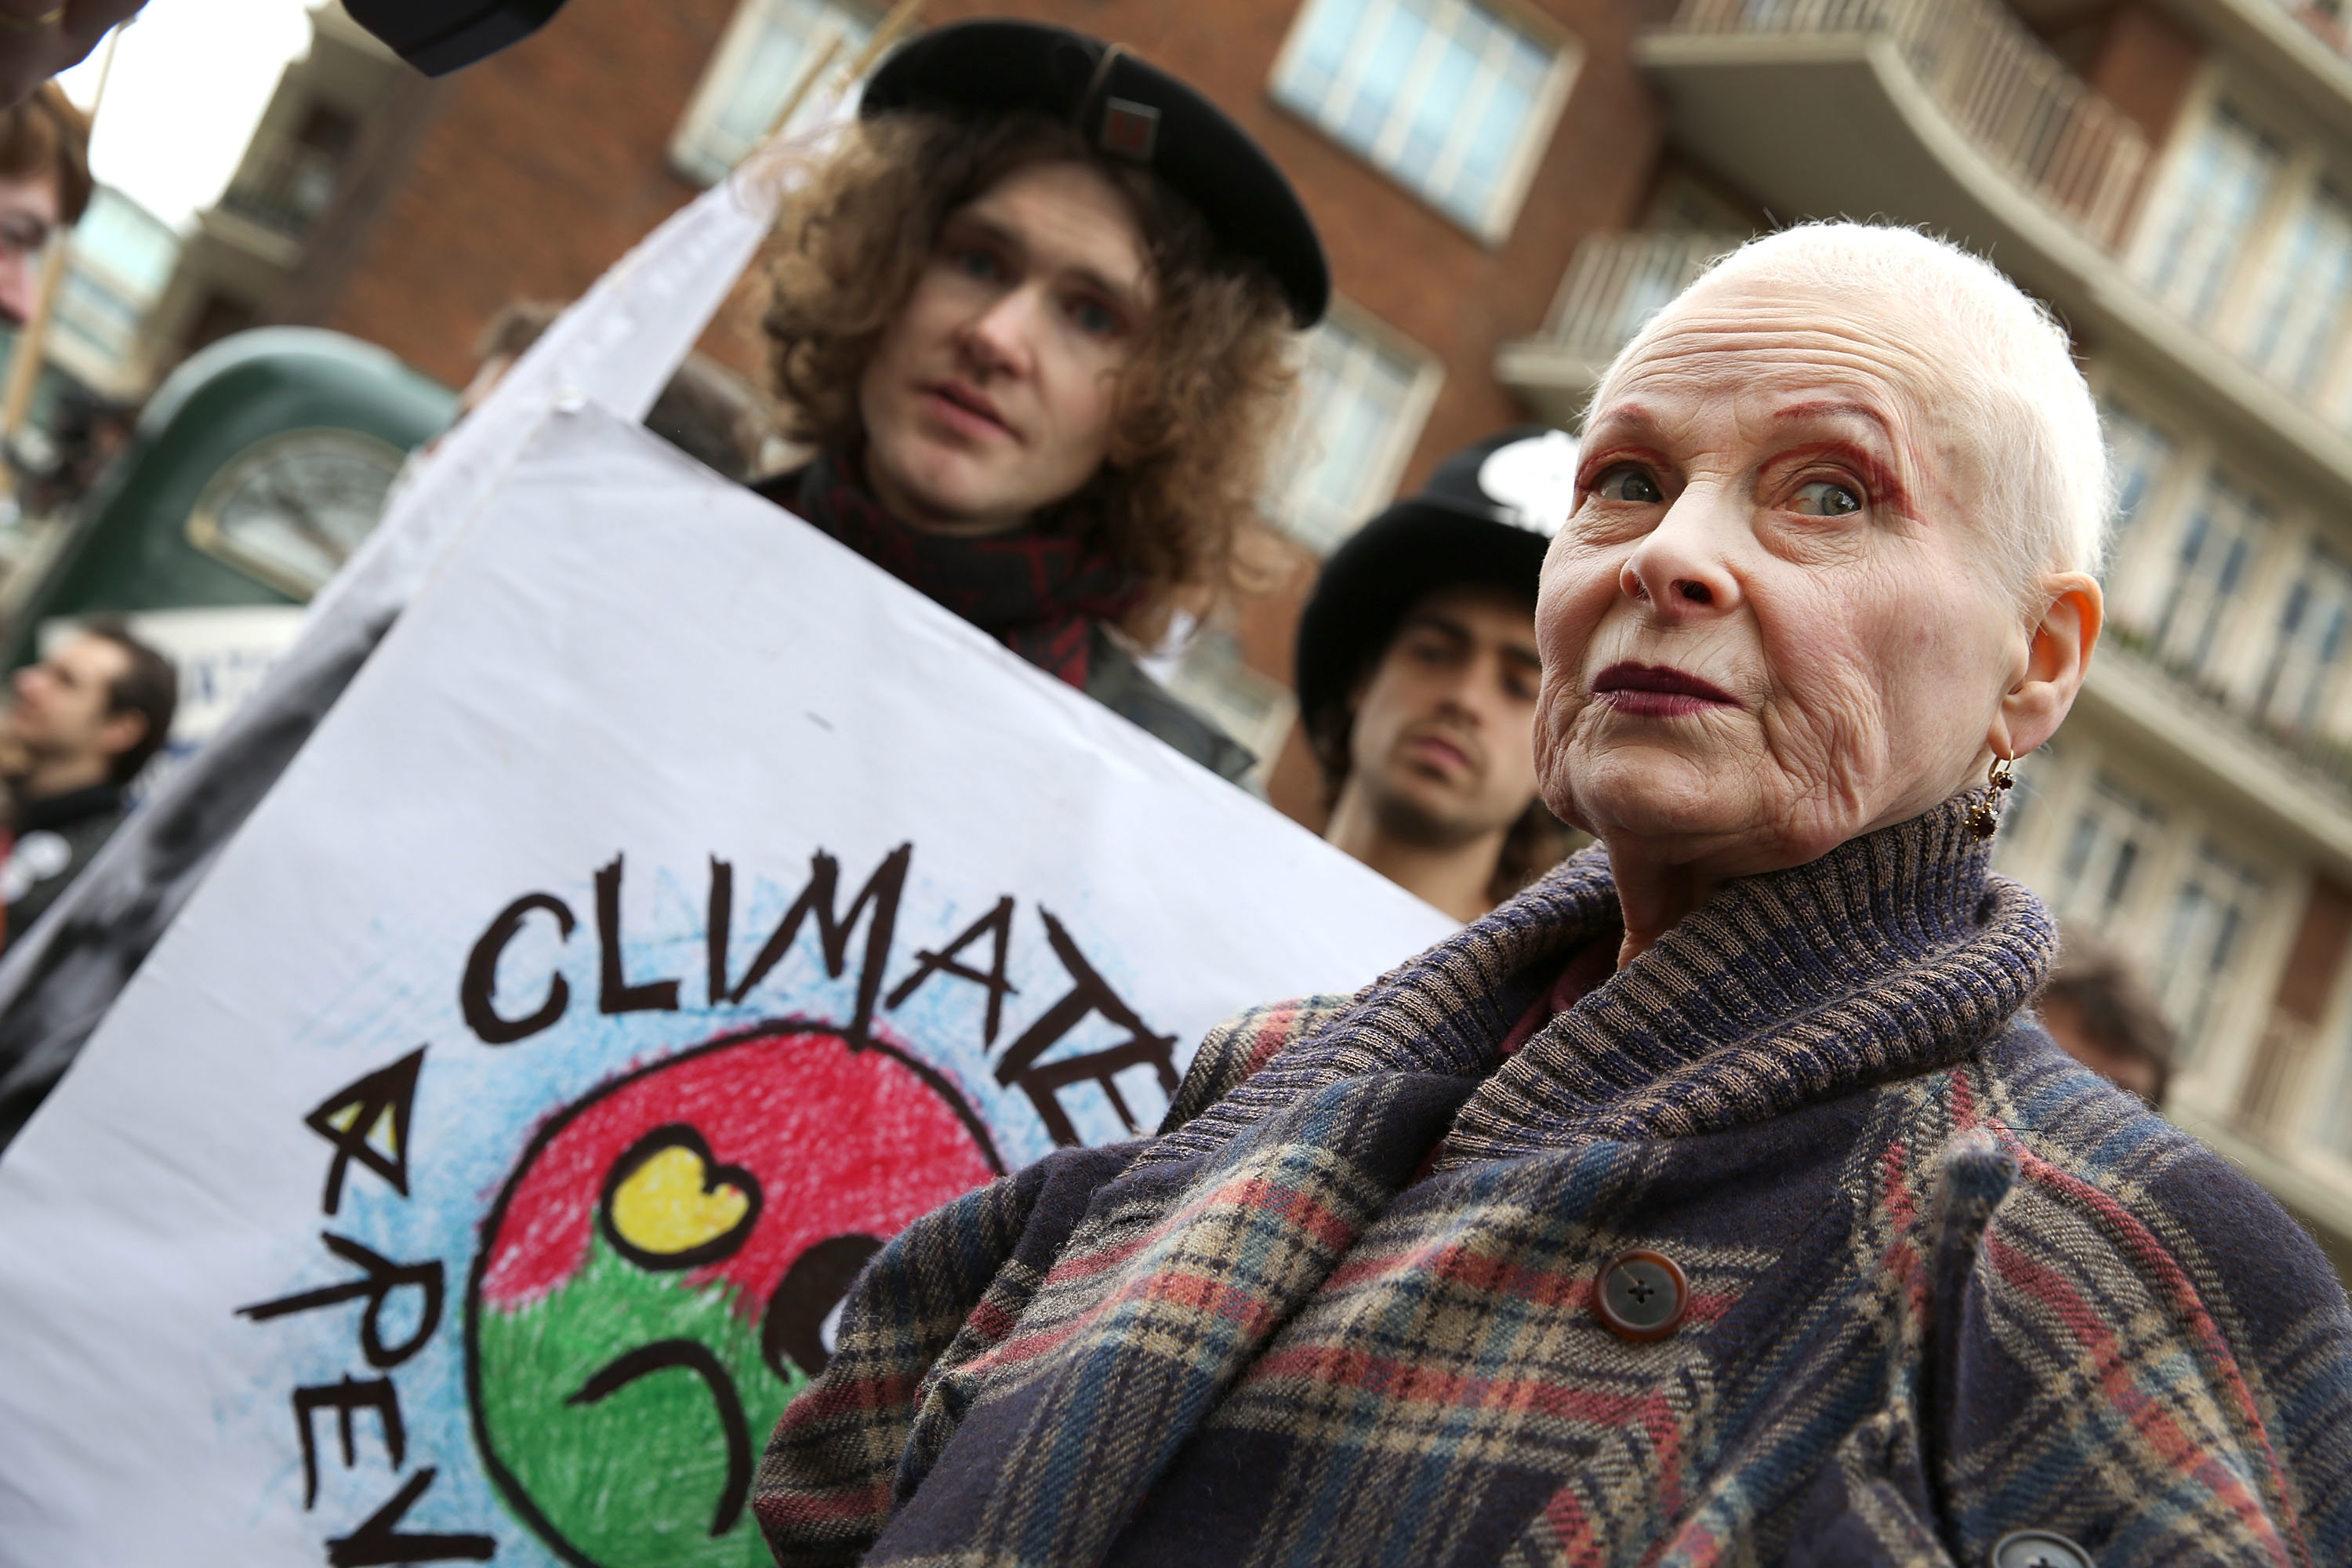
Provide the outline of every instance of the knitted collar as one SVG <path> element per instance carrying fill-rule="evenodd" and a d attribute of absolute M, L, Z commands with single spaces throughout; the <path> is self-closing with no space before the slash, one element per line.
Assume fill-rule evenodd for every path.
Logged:
<path fill-rule="evenodd" d="M 1455 1121 L 1451 1146 L 1457 1158 L 1505 1158 L 1583 1138 L 1655 1139 L 1725 1131 L 1879 1082 L 1944 1068 L 1979 1048 L 2032 996 L 2055 957 L 2055 925 L 2029 889 L 1989 872 L 1990 847 L 1966 827 L 1967 794 L 1916 818 L 1847 842 L 1810 864 L 1733 882 L 1496 1067 L 1496 1052 L 1527 995 L 1526 978 L 1547 979 L 1583 942 L 1615 935 L 1621 915 L 1605 849 L 1587 850 L 1507 904 L 1375 984 L 1350 1011 L 1285 1051 L 1222 1101 L 1154 1147 L 1157 1160 L 1205 1152 L 1273 1109 L 1335 1079 L 1391 1070 L 1483 1079 Z"/>
<path fill-rule="evenodd" d="M 917 530 L 886 510 L 865 486 L 853 455 L 829 449 L 820 454 L 778 498 L 829 536 L 1001 641 L 1028 661 L 1081 689 L 1087 680 L 1092 627 L 1096 622 L 1114 621 L 1135 605 L 1136 595 L 1112 561 L 1076 540 L 1029 530 L 985 538 L 946 537 Z"/>

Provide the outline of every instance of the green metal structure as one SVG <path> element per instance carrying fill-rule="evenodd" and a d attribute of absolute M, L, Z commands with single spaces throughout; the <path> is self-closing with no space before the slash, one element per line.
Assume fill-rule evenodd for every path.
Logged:
<path fill-rule="evenodd" d="M 131 444 L 84 500 L 58 552 L 15 593 L 5 628 L 8 669 L 30 661 L 38 627 L 52 618 L 192 607 L 299 604 L 308 600 L 375 525 L 387 489 L 408 451 L 446 429 L 456 411 L 454 394 L 381 349 L 341 334 L 309 328 L 262 328 L 229 337 L 188 358 L 160 387 L 142 411 Z"/>

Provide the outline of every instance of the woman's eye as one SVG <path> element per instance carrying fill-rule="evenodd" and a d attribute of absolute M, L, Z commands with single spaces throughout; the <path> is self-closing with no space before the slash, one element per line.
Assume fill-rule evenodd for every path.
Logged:
<path fill-rule="evenodd" d="M 1792 510 L 1801 515 L 1831 517 L 1848 515 L 1861 510 L 1863 502 L 1856 491 L 1848 486 L 1834 481 L 1816 480 L 1802 484 L 1797 491 Z"/>
<path fill-rule="evenodd" d="M 958 269 L 972 279 L 992 280 L 1001 275 L 1002 268 L 996 258 L 988 251 L 973 247 L 961 247 L 951 252 L 951 260 Z"/>
<path fill-rule="evenodd" d="M 1591 492 L 1602 500 L 1636 503 L 1656 503 L 1663 500 L 1662 492 L 1649 475 L 1639 468 L 1626 466 L 1612 469 L 1603 475 Z"/>
<path fill-rule="evenodd" d="M 1117 318 L 1108 309 L 1097 301 L 1082 300 L 1072 306 L 1072 317 L 1081 331 L 1091 336 L 1108 336 L 1115 332 L 1118 325 Z"/>

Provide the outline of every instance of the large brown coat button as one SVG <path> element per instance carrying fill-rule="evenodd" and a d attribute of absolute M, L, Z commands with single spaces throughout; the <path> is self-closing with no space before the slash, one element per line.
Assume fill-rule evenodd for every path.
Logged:
<path fill-rule="evenodd" d="M 1622 1338 L 1636 1342 L 1654 1341 L 1671 1334 L 1684 1319 L 1688 1306 L 1688 1286 L 1684 1273 L 1672 1259 L 1655 1251 L 1637 1247 L 1616 1256 L 1602 1269 L 1593 1300 L 1595 1312 L 1604 1325 Z"/>

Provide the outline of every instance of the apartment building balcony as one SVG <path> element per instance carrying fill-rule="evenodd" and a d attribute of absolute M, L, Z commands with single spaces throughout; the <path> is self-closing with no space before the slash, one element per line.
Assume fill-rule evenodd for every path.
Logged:
<path fill-rule="evenodd" d="M 1671 22 L 1640 42 L 1639 56 L 1666 95 L 1675 139 L 1783 217 L 1853 216 L 1925 225 L 1992 256 L 2024 286 L 2048 299 L 2105 358 L 2169 389 L 2241 450 L 2344 511 L 2352 512 L 2352 436 L 2149 289 L 2125 260 L 2149 182 L 2153 153 L 2141 130 L 2087 88 L 1995 0 L 1685 0 Z M 1563 338 L 1558 320 L 1544 334 L 1502 351 L 1503 378 L 1541 408 L 1567 405 L 1580 348 Z"/>
<path fill-rule="evenodd" d="M 2352 137 L 2352 7 L 2298 0 L 2165 0 L 2168 8 L 2197 33 L 2232 52 L 2291 95 L 2325 126 Z"/>
<path fill-rule="evenodd" d="M 218 207 L 284 239 L 298 244 L 333 196 L 340 177 L 341 159 L 332 152 L 299 142 L 251 148 L 236 177 L 219 200 Z"/>
<path fill-rule="evenodd" d="M 1688 287 L 1710 262 L 1743 243 L 1745 235 L 1696 232 L 1664 232 L 1593 236 L 1581 243 L 1572 258 L 1541 334 L 1505 345 L 1497 356 L 1497 374 L 1551 425 L 1576 428 L 1592 390 L 1610 362 L 1649 317 Z"/>
<path fill-rule="evenodd" d="M 2268 726 L 2238 692 L 2220 688 L 2163 660 L 2146 637 L 2126 624 L 2113 624 L 2096 653 L 2076 710 L 2095 724 L 2107 719 L 2155 752 L 2174 787 L 2210 799 L 2244 826 L 2303 844 L 2315 864 L 2340 879 L 2352 878 L 2352 746 L 2321 734 L 2291 734 Z"/>

